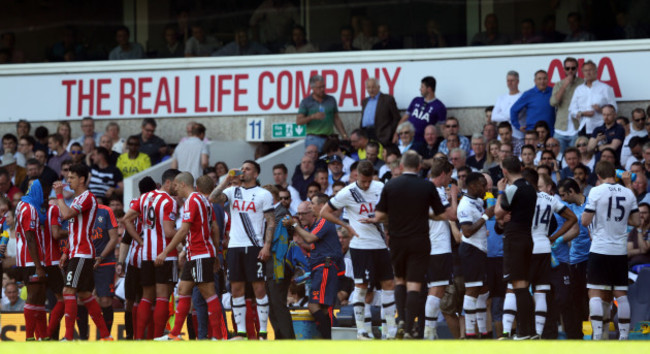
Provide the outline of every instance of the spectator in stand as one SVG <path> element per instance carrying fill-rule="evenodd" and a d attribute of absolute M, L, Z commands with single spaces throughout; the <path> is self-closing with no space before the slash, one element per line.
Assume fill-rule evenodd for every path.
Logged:
<path fill-rule="evenodd" d="M 24 167 L 18 166 L 13 154 L 9 153 L 5 153 L 2 158 L 2 162 L 0 166 L 4 169 L 8 171 L 11 181 L 16 185 L 20 186 L 26 178 L 26 172 Z"/>
<path fill-rule="evenodd" d="M 426 22 L 425 33 L 416 37 L 416 48 L 439 48 L 446 47 L 447 43 L 444 35 L 440 31 L 438 23 L 434 19 L 430 19 Z"/>
<path fill-rule="evenodd" d="M 16 127 L 16 136 L 19 137 L 26 136 L 30 135 L 31 125 L 29 122 L 23 119 L 21 119 L 17 122 Z"/>
<path fill-rule="evenodd" d="M 569 107 L 569 117 L 580 121 L 579 131 L 580 135 L 591 135 L 594 129 L 603 124 L 602 107 L 607 104 L 612 105 L 616 112 L 617 108 L 614 93 L 612 87 L 598 80 L 597 79 L 597 66 L 593 61 L 589 60 L 583 64 L 582 69 L 585 82 L 576 88 Z"/>
<path fill-rule="evenodd" d="M 628 267 L 631 268 L 637 265 L 646 264 L 650 264 L 650 205 L 643 202 L 639 204 L 639 207 L 640 226 L 631 230 L 628 235 L 627 245 Z"/>
<path fill-rule="evenodd" d="M 499 159 L 499 164 L 495 166 L 488 169 L 488 173 L 489 173 L 493 181 L 500 181 L 504 177 L 501 164 L 503 160 L 507 157 L 513 156 L 513 148 L 511 144 L 503 142 L 502 141 L 499 148 L 498 161 Z"/>
<path fill-rule="evenodd" d="M 80 127 L 81 125 L 82 135 L 75 139 L 71 140 L 69 144 L 78 143 L 82 146 L 84 146 L 85 138 L 89 137 L 93 139 L 95 146 L 99 145 L 102 134 L 95 131 L 95 125 L 94 121 L 92 117 L 84 117 L 81 121 Z"/>
<path fill-rule="evenodd" d="M 26 160 L 28 160 L 34 157 L 34 151 L 36 140 L 32 136 L 24 135 L 19 138 L 18 142 L 17 151 L 23 155 Z"/>
<path fill-rule="evenodd" d="M 84 161 L 87 166 L 91 166 L 93 163 L 91 159 L 93 153 L 96 146 L 95 141 L 92 137 L 85 137 L 84 140 L 82 147 L 85 157 Z"/>
<path fill-rule="evenodd" d="M 179 40 L 179 36 L 175 25 L 167 25 L 164 30 L 164 40 L 165 44 L 158 50 L 157 55 L 158 58 L 173 58 L 184 57 L 185 49 L 184 43 Z"/>
<path fill-rule="evenodd" d="M 334 155 L 329 158 L 328 163 L 328 173 L 329 171 L 328 180 L 328 185 L 333 187 L 335 182 L 342 182 L 346 185 L 349 177 L 343 170 L 343 166 L 342 159 L 338 155 Z M 369 151 L 368 155 L 369 157 L 373 154 Z M 376 159 L 376 161 L 382 161 L 377 159 Z"/>
<path fill-rule="evenodd" d="M 192 25 L 191 29 L 192 35 L 185 43 L 185 57 L 205 57 L 209 56 L 222 46 L 221 44 L 215 37 L 206 35 L 203 25 L 197 24 Z"/>
<path fill-rule="evenodd" d="M 213 53 L 212 56 L 228 56 L 249 55 L 270 54 L 270 51 L 265 47 L 259 43 L 254 41 L 250 41 L 248 37 L 248 30 L 245 28 L 240 28 L 235 30 L 234 35 L 234 40 Z"/>
<path fill-rule="evenodd" d="M 378 26 L 377 30 L 377 34 L 378 42 L 372 46 L 372 50 L 381 50 L 402 49 L 403 45 L 402 41 L 398 39 L 391 36 L 388 25 L 383 24 Z"/>
<path fill-rule="evenodd" d="M 521 35 L 511 43 L 516 44 L 526 44 L 543 43 L 543 38 L 535 32 L 535 23 L 531 18 L 527 18 L 521 21 L 520 28 Z"/>
<path fill-rule="evenodd" d="M 471 43 L 472 46 L 488 45 L 499 45 L 510 44 L 510 38 L 506 35 L 499 32 L 498 19 L 495 13 L 491 13 L 486 15 L 484 23 L 485 28 L 485 32 L 480 32 L 475 35 L 472 40 Z"/>
<path fill-rule="evenodd" d="M 92 156 L 93 164 L 90 169 L 90 178 L 88 188 L 97 198 L 101 198 L 107 202 L 109 198 L 115 195 L 122 195 L 124 187 L 122 174 L 118 168 L 110 165 L 108 161 L 109 153 L 107 149 L 103 147 L 97 147 Z"/>
<path fill-rule="evenodd" d="M 296 53 L 305 53 L 318 52 L 318 48 L 311 43 L 306 40 L 306 35 L 304 27 L 297 25 L 292 29 L 292 35 L 290 44 L 285 47 L 283 51 L 287 54 Z"/>
<path fill-rule="evenodd" d="M 446 137 L 441 143 L 438 150 L 442 153 L 448 155 L 451 148 L 448 144 L 449 137 L 453 135 L 457 137 L 459 143 L 459 147 L 464 150 L 466 154 L 469 154 L 471 146 L 470 140 L 466 137 L 462 135 L 459 135 L 459 122 L 457 118 L 453 117 L 448 117 L 444 124 L 444 130 Z"/>
<path fill-rule="evenodd" d="M 574 57 L 567 57 L 564 61 L 565 78 L 554 84 L 550 101 L 550 105 L 556 108 L 555 132 L 554 137 L 560 141 L 561 145 L 561 151 L 564 152 L 567 147 L 573 146 L 578 135 L 578 129 L 580 124 L 580 120 L 572 119 L 569 114 L 569 107 L 576 88 L 584 83 L 584 79 L 577 76 L 578 62 Z"/>
<path fill-rule="evenodd" d="M 366 131 L 362 129 L 355 129 L 350 135 L 350 142 L 352 147 L 355 151 L 351 154 L 351 158 L 357 161 L 366 159 L 366 150 L 370 142 L 378 143 L 376 141 L 369 139 Z M 383 146 L 377 144 L 379 148 L 379 156 L 383 156 Z"/>
<path fill-rule="evenodd" d="M 538 161 L 541 156 L 541 152 L 544 148 L 543 149 L 544 144 L 540 143 L 537 132 L 536 130 L 527 130 L 524 135 L 524 145 L 530 145 L 534 147 L 535 149 L 535 163 L 539 162 Z"/>
<path fill-rule="evenodd" d="M 394 97 L 380 92 L 379 80 L 375 78 L 370 78 L 366 80 L 365 85 L 368 96 L 362 100 L 362 107 L 360 127 L 365 129 L 369 138 L 378 141 L 385 146 L 391 143 L 397 125 L 400 120 L 399 114 Z"/>
<path fill-rule="evenodd" d="M 120 136 L 120 129 L 119 125 L 115 122 L 110 122 L 106 127 L 105 131 L 105 135 L 109 137 L 111 140 L 112 151 L 116 152 L 118 154 L 122 154 L 124 151 L 124 147 L 126 140 Z"/>
<path fill-rule="evenodd" d="M 320 188 L 320 192 L 330 196 L 332 195 L 332 188 L 330 184 L 329 183 L 329 173 L 327 169 L 318 169 L 315 173 L 314 182 L 319 184 Z M 308 195 L 308 200 L 312 199 Z"/>
<path fill-rule="evenodd" d="M 492 140 L 497 139 L 497 124 L 493 122 L 492 122 L 485 124 L 483 128 L 482 133 L 484 140 L 488 142 Z"/>
<path fill-rule="evenodd" d="M 327 50 L 331 52 L 340 51 L 355 51 L 361 49 L 353 45 L 353 32 L 352 27 L 346 26 L 341 28 L 340 33 L 340 42 L 332 45 Z"/>
<path fill-rule="evenodd" d="M 523 93 L 512 106 L 510 112 L 510 120 L 514 130 L 519 130 L 523 132 L 534 129 L 535 125 L 538 121 L 545 121 L 551 129 L 551 135 L 553 135 L 553 131 L 555 124 L 555 109 L 549 103 L 551 96 L 552 88 L 548 86 L 548 76 L 545 70 L 539 70 L 534 74 L 535 87 L 528 90 Z M 525 125 L 520 124 L 520 116 L 525 110 Z"/>
<path fill-rule="evenodd" d="M 573 12 L 568 15 L 567 20 L 568 25 L 571 32 L 565 37 L 564 42 L 572 42 L 593 41 L 597 38 L 591 33 L 583 29 L 582 24 L 582 17 L 578 12 Z"/>
<path fill-rule="evenodd" d="M 215 170 L 220 183 L 225 179 L 227 175 L 229 170 L 227 165 L 226 163 L 222 161 L 218 161 L 215 165 Z"/>
<path fill-rule="evenodd" d="M 291 215 L 295 215 L 297 210 L 293 206 L 294 202 L 291 193 L 286 189 L 282 187 L 278 187 L 278 185 L 275 186 L 278 190 L 278 197 L 283 207 L 287 209 Z M 300 202 L 296 203 L 300 205 Z"/>
<path fill-rule="evenodd" d="M 113 143 L 111 137 L 105 134 L 100 138 L 100 142 L 99 146 L 101 146 L 105 148 L 109 151 L 109 164 L 113 166 L 115 166 L 120 155 L 120 154 L 114 151 L 113 148 Z"/>
<path fill-rule="evenodd" d="M 483 171 L 486 171 L 493 167 L 500 165 L 499 153 L 500 145 L 501 147 L 501 142 L 495 139 L 488 141 L 487 148 L 486 159 L 483 167 Z"/>
<path fill-rule="evenodd" d="M 43 166 L 46 166 L 48 158 L 46 149 L 36 149 L 34 153 L 34 158 L 40 162 Z"/>
<path fill-rule="evenodd" d="M 618 116 L 616 119 L 616 123 L 620 125 L 624 128 L 624 133 L 626 138 L 630 133 L 630 123 L 628 118 L 623 116 Z"/>
<path fill-rule="evenodd" d="M 151 161 L 152 165 L 159 163 L 162 158 L 167 154 L 167 145 L 164 140 L 154 134 L 158 123 L 152 118 L 145 118 L 142 123 L 142 131 L 140 135 L 133 135 L 138 138 L 140 142 L 140 152 L 143 152 L 148 155 Z"/>
<path fill-rule="evenodd" d="M 201 124 L 194 124 L 191 131 L 192 136 L 177 145 L 172 157 L 171 169 L 178 169 L 185 172 L 190 172 L 193 176 L 195 180 L 202 176 L 202 172 L 209 164 L 209 153 L 208 146 L 203 140 L 205 137 L 205 127 Z"/>
<path fill-rule="evenodd" d="M 629 145 L 628 149 L 630 150 L 630 156 L 626 158 L 626 163 L 622 164 L 626 170 L 629 170 L 631 165 L 636 162 L 641 162 L 643 158 L 643 145 L 646 139 L 636 136 L 629 141 Z"/>
<path fill-rule="evenodd" d="M 15 194 L 17 193 L 21 193 L 20 189 L 18 188 L 12 183 L 10 174 L 4 166 L 0 166 L 0 196 L 4 197 L 12 201 Z"/>
<path fill-rule="evenodd" d="M 521 148 L 523 145 L 523 139 L 515 139 L 513 136 L 513 132 L 512 127 L 509 122 L 502 122 L 498 124 L 498 130 L 499 140 L 503 143 L 510 144 L 513 149 L 512 153 L 516 156 L 520 155 Z"/>
<path fill-rule="evenodd" d="M 257 39 L 274 53 L 279 52 L 282 47 L 290 38 L 291 31 L 292 27 L 300 23 L 300 16 L 299 11 L 294 5 L 292 1 L 284 0 L 265 0 L 256 8 L 251 17 L 249 23 L 253 34 L 253 38 Z"/>
<path fill-rule="evenodd" d="M 563 42 L 566 36 L 566 35 L 556 30 L 556 18 L 554 14 L 550 14 L 545 16 L 542 23 L 542 31 L 541 33 L 544 43 L 552 43 Z"/>
<path fill-rule="evenodd" d="M 314 181 L 315 173 L 315 161 L 309 156 L 306 155 L 302 157 L 301 162 L 292 177 L 292 186 L 300 193 L 300 201 L 307 200 L 307 192 L 309 184 Z"/>
<path fill-rule="evenodd" d="M 580 187 L 580 191 L 584 196 L 588 196 L 589 192 L 593 186 L 588 183 L 588 178 L 590 174 L 589 168 L 582 164 L 578 164 L 573 170 L 573 179 L 577 182 Z"/>
<path fill-rule="evenodd" d="M 319 193 L 321 193 L 321 187 L 319 183 L 315 181 L 311 181 L 307 187 L 306 200 L 307 201 L 311 200 L 311 198 L 315 195 Z"/>
<path fill-rule="evenodd" d="M 486 150 L 486 144 L 485 140 L 481 134 L 475 133 L 472 137 L 471 144 L 474 155 L 470 156 L 467 160 L 467 165 L 471 167 L 476 170 L 482 170 L 485 163 L 487 155 Z"/>
<path fill-rule="evenodd" d="M 501 122 L 510 122 L 510 114 L 512 105 L 517 101 L 522 94 L 518 89 L 519 81 L 519 75 L 517 71 L 511 70 L 506 74 L 506 82 L 509 92 L 498 97 L 491 115 L 491 122 L 498 124 Z M 523 134 L 518 131 L 513 133 L 513 136 L 518 139 L 523 139 Z M 518 117 L 521 123 L 523 117 Z"/>
<path fill-rule="evenodd" d="M 374 27 L 372 21 L 368 18 L 363 17 L 360 21 L 361 27 L 353 41 L 353 46 L 362 50 L 370 50 L 374 44 L 376 44 L 379 40 L 373 33 Z"/>
<path fill-rule="evenodd" d="M 575 168 L 580 164 L 581 157 L 579 149 L 575 147 L 569 147 L 564 153 L 564 157 L 567 165 L 563 167 L 560 172 L 561 179 L 573 177 Z"/>
<path fill-rule="evenodd" d="M 127 151 L 119 156 L 116 166 L 122 173 L 123 178 L 126 178 L 143 171 L 151 167 L 151 161 L 148 155 L 139 151 L 140 147 L 140 141 L 136 135 L 128 138 L 126 146 Z"/>
<path fill-rule="evenodd" d="M 63 140 L 63 147 L 64 145 L 69 152 L 70 149 L 70 145 L 72 144 L 71 133 L 71 128 L 69 122 L 65 121 L 62 121 L 57 124 L 57 128 L 56 133 L 60 134 L 62 136 Z M 36 144 L 35 146 L 35 150 L 37 148 Z"/>
<path fill-rule="evenodd" d="M 430 124 L 435 124 L 444 122 L 447 118 L 447 111 L 445 105 L 435 97 L 436 83 L 435 77 L 427 76 L 421 80 L 420 90 L 421 96 L 414 98 L 411 102 L 405 113 L 402 117 L 398 125 L 404 122 L 409 121 L 412 125 L 414 129 L 414 140 L 420 142 L 424 140 L 423 135 L 425 127 Z M 393 138 L 393 143 L 397 143 L 398 138 L 397 132 Z"/>
<path fill-rule="evenodd" d="M 632 183 L 632 189 L 637 199 L 637 203 L 641 203 L 644 200 L 650 200 L 650 198 L 646 199 L 648 195 L 647 189 L 648 187 L 648 181 L 644 174 L 640 174 Z"/>
<path fill-rule="evenodd" d="M 376 172 L 386 163 L 379 157 L 383 155 L 380 153 L 381 145 L 376 142 L 372 141 L 367 144 L 366 150 L 366 156 L 365 160 L 366 160 L 372 163 Z"/>
<path fill-rule="evenodd" d="M 416 151 L 420 149 L 421 144 L 415 141 L 414 142 L 415 129 L 413 125 L 408 121 L 399 124 L 397 128 L 397 132 L 399 139 L 397 146 L 399 148 L 400 154 L 404 154 L 407 150 L 414 150 Z"/>
<path fill-rule="evenodd" d="M 323 151 L 324 155 L 318 160 L 317 164 L 326 165 L 328 159 L 335 155 L 341 159 L 342 163 L 342 170 L 344 174 L 350 174 L 350 167 L 355 161 L 354 159 L 346 155 L 341 148 L 338 138 L 329 138 L 325 143 L 323 147 Z"/>
<path fill-rule="evenodd" d="M 606 104 L 601 108 L 604 124 L 594 129 L 588 143 L 588 151 L 596 154 L 596 161 L 600 160 L 600 154 L 604 149 L 609 148 L 613 149 L 615 152 L 617 157 L 620 156 L 622 144 L 625 138 L 624 128 L 616 123 L 616 108 L 610 104 Z"/>
<path fill-rule="evenodd" d="M 549 174 L 554 182 L 557 183 L 560 179 L 560 166 L 553 151 L 549 150 L 543 150 L 539 165 L 545 165 L 549 167 Z"/>
<path fill-rule="evenodd" d="M 116 41 L 118 46 L 113 49 L 109 54 L 109 60 L 119 60 L 142 59 L 146 57 L 145 52 L 143 48 L 139 43 L 131 42 L 129 41 L 130 37 L 130 32 L 127 26 L 120 26 L 116 31 Z"/>
<path fill-rule="evenodd" d="M 427 125 L 424 132 L 424 142 L 417 151 L 422 158 L 423 168 L 427 170 L 429 169 L 433 162 L 432 160 L 434 156 L 438 151 L 440 143 L 436 126 L 432 125 Z"/>
<path fill-rule="evenodd" d="M 648 134 L 648 131 L 646 130 L 646 113 L 642 108 L 636 108 L 631 112 L 632 122 L 630 126 L 630 133 L 625 138 L 621 152 L 621 163 L 624 167 L 628 164 L 628 160 L 632 154 L 630 150 L 630 146 L 631 140 L 635 137 L 639 137 L 644 141 Z M 647 126 L 649 130 L 650 126 Z"/>
<path fill-rule="evenodd" d="M 63 137 L 59 134 L 52 134 L 48 139 L 48 147 L 52 154 L 49 159 L 47 164 L 51 169 L 55 171 L 57 175 L 60 175 L 61 167 L 61 163 L 66 160 L 70 158 L 70 156 L 66 150 L 63 144 Z"/>
<path fill-rule="evenodd" d="M 339 115 L 337 103 L 335 98 L 325 93 L 325 82 L 323 77 L 319 75 L 310 76 L 309 84 L 313 93 L 301 101 L 296 122 L 299 125 L 306 125 L 306 133 L 305 146 L 316 145 L 320 152 L 328 136 L 333 135 L 335 126 L 342 138 L 347 141 L 348 137 L 342 121 Z"/>
<path fill-rule="evenodd" d="M 465 151 L 459 148 L 455 148 L 450 151 L 449 156 L 449 160 L 454 167 L 454 171 L 452 173 L 452 178 L 458 178 L 457 172 L 458 172 L 460 168 L 465 167 L 469 168 L 470 172 L 476 170 L 472 167 L 467 166 L 466 161 L 467 160 Z"/>
<path fill-rule="evenodd" d="M 588 150 L 588 144 L 589 138 L 585 136 L 580 136 L 576 141 L 575 147 L 579 150 L 580 154 L 580 163 L 584 165 L 588 168 L 590 172 L 594 170 L 596 160 L 594 154 Z"/>
<path fill-rule="evenodd" d="M 2 312 L 22 312 L 24 308 L 25 304 L 25 300 L 24 300 L 19 296 L 20 290 L 15 282 L 10 282 L 12 283 L 7 284 L 4 290 L 4 293 L 7 298 L 8 302 L 3 302 L 2 307 Z"/>
<path fill-rule="evenodd" d="M 291 199 L 290 206 L 291 204 L 291 209 L 296 210 L 301 201 L 300 193 L 298 191 L 294 186 L 289 185 L 287 181 L 288 175 L 288 171 L 287 167 L 283 164 L 275 164 L 272 169 L 274 184 L 279 187 L 285 190 L 289 193 Z M 289 209 L 289 207 L 286 208 Z"/>
<path fill-rule="evenodd" d="M 70 147 L 69 150 L 69 154 L 70 154 L 74 164 L 85 164 L 85 154 L 84 154 L 82 146 L 78 143 L 74 142 Z M 38 149 L 35 153 L 35 157 L 37 154 Z"/>
<path fill-rule="evenodd" d="M 44 149 L 47 153 L 47 142 L 49 135 L 49 131 L 46 127 L 42 126 L 40 126 L 35 129 L 34 136 L 35 140 L 36 139 L 35 151 L 40 149 Z"/>
<path fill-rule="evenodd" d="M 19 166 L 25 166 L 25 157 L 21 153 L 17 151 L 18 141 L 17 137 L 9 132 L 2 137 L 2 142 L 3 150 L 5 155 L 9 153 L 14 157 L 14 159 Z"/>

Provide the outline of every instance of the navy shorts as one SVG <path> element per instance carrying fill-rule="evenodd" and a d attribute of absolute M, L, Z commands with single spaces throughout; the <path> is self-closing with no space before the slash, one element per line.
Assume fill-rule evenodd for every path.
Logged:
<path fill-rule="evenodd" d="M 461 264 L 461 270 L 465 283 L 465 287 L 478 287 L 487 285 L 487 254 L 476 247 L 463 241 L 459 247 L 459 253 Z"/>
<path fill-rule="evenodd" d="M 350 248 L 350 253 L 353 265 L 354 279 L 355 284 L 371 284 L 373 285 L 386 280 L 390 280 L 394 278 L 393 270 L 391 264 L 390 254 L 388 249 L 356 249 Z"/>
<path fill-rule="evenodd" d="M 266 280 L 265 262 L 257 258 L 262 248 L 260 247 L 250 246 L 252 247 L 234 247 L 228 249 L 226 258 L 228 278 L 230 282 L 258 282 Z"/>
<path fill-rule="evenodd" d="M 328 267 L 324 264 L 320 264 L 313 267 L 311 273 L 311 293 L 309 296 L 309 302 L 330 306 L 334 306 L 336 302 L 339 288 L 339 273 L 338 268 L 333 264 Z"/>
<path fill-rule="evenodd" d="M 114 295 L 115 291 L 114 287 L 115 271 L 115 266 L 112 264 L 108 265 L 101 265 L 94 270 L 94 274 L 96 294 L 99 297 L 110 297 Z"/>

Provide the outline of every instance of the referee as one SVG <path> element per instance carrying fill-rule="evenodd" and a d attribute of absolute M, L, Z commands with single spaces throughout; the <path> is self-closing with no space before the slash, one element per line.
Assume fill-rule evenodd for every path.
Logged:
<path fill-rule="evenodd" d="M 441 216 L 445 211 L 434 184 L 418 177 L 418 173 L 421 165 L 421 157 L 414 151 L 410 150 L 403 155 L 400 163 L 403 173 L 400 177 L 390 180 L 383 188 L 379 202 L 376 207 L 375 216 L 361 221 L 368 223 L 388 222 L 389 247 L 396 280 L 395 295 L 397 306 L 400 312 L 400 317 L 405 318 L 404 339 L 414 338 L 413 327 L 415 318 L 419 311 L 421 286 L 424 281 L 429 259 L 430 248 L 428 219 L 430 207 L 438 219 L 442 220 Z"/>

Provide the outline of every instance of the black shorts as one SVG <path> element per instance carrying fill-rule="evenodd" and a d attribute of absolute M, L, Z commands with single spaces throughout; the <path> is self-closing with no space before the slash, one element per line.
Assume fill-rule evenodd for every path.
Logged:
<path fill-rule="evenodd" d="M 529 280 L 530 284 L 534 286 L 534 290 L 539 291 L 545 290 L 546 291 L 550 291 L 551 277 L 551 253 L 543 253 L 541 254 L 532 254 L 531 259 L 530 273 Z"/>
<path fill-rule="evenodd" d="M 266 280 L 265 262 L 257 258 L 262 248 L 260 247 L 250 246 L 252 247 L 240 247 L 228 248 L 227 256 L 226 259 L 228 267 L 227 271 L 230 282 L 257 282 Z"/>
<path fill-rule="evenodd" d="M 29 266 L 27 267 L 18 267 L 17 270 L 16 274 L 17 278 L 16 280 L 21 282 L 26 285 L 35 284 L 37 283 L 35 282 L 30 281 L 31 278 L 36 275 L 36 268 L 33 266 Z"/>
<path fill-rule="evenodd" d="M 176 284 L 178 281 L 178 266 L 176 260 L 166 260 L 161 267 L 155 266 L 154 261 L 142 261 L 140 268 L 140 282 L 141 286 L 153 286 L 156 284 Z"/>
<path fill-rule="evenodd" d="M 503 278 L 503 257 L 487 257 L 487 283 L 488 289 L 490 293 L 490 298 L 504 298 L 506 290 L 506 283 Z"/>
<path fill-rule="evenodd" d="M 57 265 L 50 266 L 46 267 L 45 266 L 45 270 L 47 275 L 46 284 L 47 288 L 51 290 L 55 294 L 62 294 L 63 284 L 64 286 L 63 275 L 64 277 L 63 270 Z"/>
<path fill-rule="evenodd" d="M 390 260 L 390 252 L 386 249 L 354 249 L 350 248 L 350 254 L 353 266 L 354 280 L 355 284 L 369 284 L 373 285 L 383 281 L 393 279 L 394 277 L 393 271 Z"/>
<path fill-rule="evenodd" d="M 532 238 L 529 239 L 525 237 L 517 236 L 511 237 L 505 236 L 503 243 L 504 263 L 503 276 L 504 280 L 508 282 L 523 280 L 528 280 L 529 276 L 531 261 L 533 246 Z"/>
<path fill-rule="evenodd" d="M 142 297 L 142 286 L 140 280 L 140 270 L 137 266 L 127 265 L 127 268 L 125 276 L 125 299 L 128 300 L 134 301 Z"/>
<path fill-rule="evenodd" d="M 409 282 L 413 282 L 424 283 L 429 260 L 430 246 L 430 242 L 428 238 L 401 238 L 397 239 L 393 238 L 390 239 L 390 247 L 391 259 L 394 270 L 395 277 L 404 278 Z"/>
<path fill-rule="evenodd" d="M 74 257 L 68 261 L 65 274 L 65 287 L 76 289 L 79 292 L 91 292 L 94 288 L 94 271 L 93 267 L 96 260 L 89 258 L 84 258 Z"/>
<path fill-rule="evenodd" d="M 587 289 L 610 290 L 616 290 L 627 291 L 628 287 L 628 268 L 626 255 L 604 255 L 590 252 L 588 257 L 587 274 Z"/>
<path fill-rule="evenodd" d="M 461 270 L 465 283 L 465 287 L 480 287 L 487 284 L 487 254 L 476 247 L 463 241 L 458 248 L 459 255 L 461 262 Z"/>
<path fill-rule="evenodd" d="M 451 253 L 446 253 L 444 254 L 429 255 L 429 262 L 426 276 L 428 288 L 440 286 L 446 286 L 452 284 L 453 274 L 453 259 Z"/>
<path fill-rule="evenodd" d="M 201 283 L 207 283 L 214 282 L 214 265 L 215 259 L 212 257 L 208 257 L 206 258 L 200 258 L 193 260 L 189 260 L 185 262 L 181 276 L 181 281 L 190 281 L 198 284 Z"/>
<path fill-rule="evenodd" d="M 109 297 L 113 296 L 115 292 L 114 283 L 115 273 L 115 269 L 114 265 L 101 265 L 94 270 L 95 283 L 96 295 L 99 297 Z"/>

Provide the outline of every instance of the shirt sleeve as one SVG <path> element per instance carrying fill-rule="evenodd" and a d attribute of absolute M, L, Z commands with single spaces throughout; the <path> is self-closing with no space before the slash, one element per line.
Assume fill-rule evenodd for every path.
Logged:
<path fill-rule="evenodd" d="M 558 200 L 554 198 L 553 199 L 552 204 L 553 212 L 557 214 L 561 214 L 566 207 L 563 203 Z"/>
<path fill-rule="evenodd" d="M 176 221 L 176 203 L 173 199 L 169 198 L 171 199 L 169 203 L 166 203 L 164 209 L 163 214 L 164 212 L 163 220 L 166 221 Z"/>
<path fill-rule="evenodd" d="M 58 206 L 54 206 L 51 208 L 50 217 L 48 221 L 51 226 L 55 225 L 57 226 L 61 226 L 59 219 L 60 215 Z"/>
<path fill-rule="evenodd" d="M 336 210 L 340 209 L 349 205 L 349 198 L 350 194 L 349 189 L 345 188 L 347 189 L 341 191 L 328 201 L 328 203 L 332 209 Z"/>
<path fill-rule="evenodd" d="M 474 223 L 474 222 L 470 208 L 468 208 L 469 204 L 465 203 L 461 203 L 459 206 L 457 215 L 458 219 L 460 225 L 465 225 L 469 224 L 470 225 Z"/>
<path fill-rule="evenodd" d="M 227 200 L 228 201 L 232 202 L 234 198 L 233 197 L 234 189 L 236 188 L 232 187 L 228 187 L 221 193 L 226 196 Z"/>
<path fill-rule="evenodd" d="M 298 114 L 301 114 L 307 116 L 308 114 L 308 108 L 305 102 L 305 100 L 303 100 L 302 102 L 301 100 L 299 107 Z"/>
<path fill-rule="evenodd" d="M 511 211 L 511 205 L 514 197 L 518 189 L 516 185 L 508 185 L 505 190 L 500 202 L 503 209 L 507 211 Z"/>
<path fill-rule="evenodd" d="M 519 116 L 519 112 L 526 106 L 526 101 L 528 98 L 527 92 L 524 92 L 517 100 L 512 106 L 510 110 L 510 122 L 514 130 L 520 130 Z"/>
<path fill-rule="evenodd" d="M 109 219 L 110 221 L 108 230 L 109 229 L 114 229 L 118 228 L 118 224 L 115 217 L 114 212 L 113 213 L 112 209 L 108 208 L 107 210 L 109 215 Z"/>
<path fill-rule="evenodd" d="M 446 208 L 442 205 L 441 200 L 437 191 L 433 185 L 432 183 L 431 185 L 430 201 L 429 205 L 433 210 L 435 214 L 435 215 L 439 215 L 445 212 Z"/>
<path fill-rule="evenodd" d="M 184 208 L 182 218 L 182 222 L 187 223 L 191 223 L 197 213 L 196 212 L 197 207 L 195 198 L 191 198 L 189 199 L 188 199 L 184 206 Z"/>
<path fill-rule="evenodd" d="M 275 209 L 273 203 L 273 197 L 270 192 L 266 191 L 268 192 L 264 194 L 264 197 L 262 201 L 262 209 L 264 213 L 272 211 Z"/>
<path fill-rule="evenodd" d="M 598 189 L 596 188 L 592 188 L 589 193 L 587 199 L 587 203 L 586 203 L 584 211 L 593 213 L 596 209 L 596 204 L 599 196 Z"/>
<path fill-rule="evenodd" d="M 36 218 L 37 218 L 35 209 L 32 207 L 25 207 L 21 212 L 21 226 L 24 232 L 25 231 L 35 231 L 36 227 Z M 25 215 L 28 214 L 30 215 Z"/>
<path fill-rule="evenodd" d="M 91 202 L 90 194 L 86 194 L 85 199 L 84 197 L 82 201 L 76 200 L 72 202 L 71 208 L 75 209 L 78 213 L 82 213 L 91 209 L 92 205 L 92 200 Z"/>

